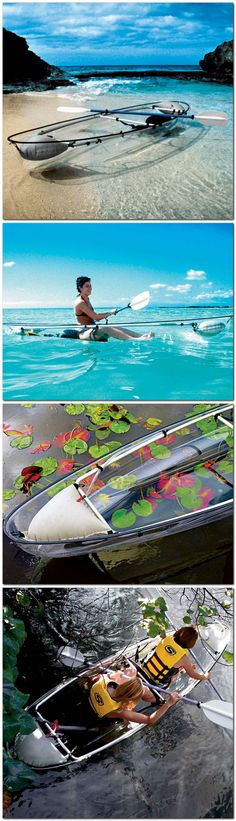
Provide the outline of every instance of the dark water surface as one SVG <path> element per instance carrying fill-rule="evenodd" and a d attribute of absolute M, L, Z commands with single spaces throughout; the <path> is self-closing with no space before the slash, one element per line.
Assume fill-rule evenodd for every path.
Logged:
<path fill-rule="evenodd" d="M 120 744 L 110 752 L 102 753 L 84 764 L 36 775 L 34 786 L 15 797 L 7 815 L 12 818 L 164 818 L 233 818 L 233 742 L 220 728 L 208 721 L 202 711 L 183 702 L 165 716 L 157 727 L 145 728 L 134 737 Z M 115 649 L 121 648 L 131 640 L 144 635 L 140 622 L 139 598 L 143 596 L 152 597 L 163 591 L 153 588 L 112 588 L 108 591 L 105 587 L 94 590 L 81 588 L 68 591 L 47 591 L 46 614 L 68 636 L 72 626 L 83 653 L 92 648 L 91 657 L 93 661 Z M 32 624 L 32 658 L 30 663 L 29 646 L 22 662 L 27 688 L 31 678 L 31 697 L 41 694 L 61 680 L 63 673 L 49 651 L 47 630 Z M 232 670 L 220 660 L 212 672 L 212 679 L 226 700 L 232 699 Z M 180 587 L 163 590 L 169 606 L 169 613 L 178 627 L 187 605 L 184 598 L 180 606 Z M 199 684 L 193 695 L 204 702 L 215 697 L 211 686 L 205 682 Z"/>

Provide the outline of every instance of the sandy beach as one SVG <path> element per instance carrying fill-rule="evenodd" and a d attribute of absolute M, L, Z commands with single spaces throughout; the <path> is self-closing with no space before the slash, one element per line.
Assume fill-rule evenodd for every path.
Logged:
<path fill-rule="evenodd" d="M 34 163 L 24 161 L 14 147 L 7 140 L 7 135 L 49 123 L 75 117 L 75 114 L 59 112 L 59 106 L 95 106 L 95 100 L 78 100 L 78 89 L 68 88 L 52 91 L 15 93 L 4 96 L 4 218 L 15 220 L 184 220 L 190 219 L 213 220 L 232 219 L 232 200 L 231 137 L 227 129 L 194 127 L 181 124 L 162 139 L 154 139 L 145 133 L 117 140 L 87 149 L 74 148 L 49 163 Z M 127 102 L 127 97 L 109 94 L 96 100 L 97 105 L 119 106 Z M 224 147 L 226 162 L 222 165 L 222 138 Z M 189 87 L 189 99 L 193 98 L 192 86 Z M 226 135 L 218 134 L 224 130 Z"/>

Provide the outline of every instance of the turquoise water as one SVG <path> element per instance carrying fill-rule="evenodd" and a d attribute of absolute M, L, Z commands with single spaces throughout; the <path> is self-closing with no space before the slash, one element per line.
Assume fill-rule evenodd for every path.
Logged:
<path fill-rule="evenodd" d="M 31 170 L 31 185 L 40 180 L 42 200 L 45 206 L 45 212 L 48 219 L 94 219 L 111 220 L 219 220 L 233 219 L 233 92 L 231 86 L 185 78 L 167 77 L 100 78 L 95 77 L 75 85 L 41 93 L 52 105 L 51 123 L 58 118 L 57 110 L 61 107 L 111 108 L 169 99 L 188 101 L 192 114 L 211 110 L 225 112 L 228 119 L 226 127 L 205 127 L 195 121 L 180 121 L 172 131 L 160 139 L 156 133 L 150 134 L 139 132 L 122 140 L 118 138 L 89 148 L 78 146 L 45 165 L 39 164 Z M 30 220 L 27 204 L 23 200 L 19 218 L 25 217 Z M 31 196 L 36 220 L 33 190 Z M 49 198 L 53 195 L 53 204 L 48 207 Z M 64 113 L 65 118 L 73 117 L 73 113 Z M 65 209 L 65 198 L 70 207 Z"/>
<path fill-rule="evenodd" d="M 205 309 L 196 308 L 158 309 L 149 308 L 142 311 L 142 325 L 136 324 L 132 329 L 142 333 L 152 329 L 155 333 L 155 338 L 150 340 L 119 341 L 111 339 L 106 343 L 90 342 L 52 337 L 23 337 L 12 331 L 12 327 L 27 324 L 31 326 L 57 325 L 63 327 L 73 323 L 73 312 L 69 309 L 22 310 L 20 315 L 18 310 L 5 310 L 4 315 L 4 330 L 3 353 L 3 400 L 24 401 L 36 400 L 55 401 L 93 401 L 129 401 L 134 400 L 153 401 L 164 400 L 192 401 L 199 400 L 224 401 L 233 399 L 233 323 L 229 323 L 224 331 L 216 336 L 206 337 L 194 332 L 191 327 L 164 327 L 152 325 L 158 319 L 230 315 L 231 311 L 217 308 Z M 135 313 L 126 310 L 124 325 L 134 321 Z M 52 332 L 61 331 L 53 327 Z"/>

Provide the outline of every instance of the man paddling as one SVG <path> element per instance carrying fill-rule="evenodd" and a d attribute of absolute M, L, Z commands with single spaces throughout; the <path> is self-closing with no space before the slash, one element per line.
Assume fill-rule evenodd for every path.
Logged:
<path fill-rule="evenodd" d="M 74 311 L 76 320 L 83 330 L 78 332 L 74 331 L 75 334 L 78 333 L 81 340 L 107 341 L 109 337 L 111 337 L 122 340 L 135 339 L 150 339 L 155 335 L 151 332 L 144 334 L 138 334 L 125 328 L 118 328 L 107 325 L 106 328 L 100 326 L 96 323 L 111 316 L 116 314 L 116 308 L 106 312 L 96 313 L 93 308 L 90 301 L 90 297 L 92 290 L 91 281 L 89 277 L 82 276 L 77 278 L 76 283 L 78 294 L 74 304 Z"/>

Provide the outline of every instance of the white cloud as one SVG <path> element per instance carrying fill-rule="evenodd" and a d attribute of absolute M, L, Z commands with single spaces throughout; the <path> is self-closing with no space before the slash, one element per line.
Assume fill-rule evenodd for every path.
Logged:
<path fill-rule="evenodd" d="M 220 298 L 225 299 L 233 296 L 233 291 L 234 290 L 230 289 L 224 291 L 220 289 L 210 292 L 203 292 L 194 298 L 197 300 L 204 299 L 209 299 L 211 300 L 215 298 Z"/>
<path fill-rule="evenodd" d="M 3 263 L 3 267 L 9 267 L 9 268 L 14 266 L 15 264 L 15 262 L 13 261 L 5 261 L 7 262 Z"/>
<path fill-rule="evenodd" d="M 189 269 L 187 272 L 186 277 L 187 280 L 197 280 L 204 279 L 206 276 L 206 272 L 202 270 Z"/>
<path fill-rule="evenodd" d="M 166 284 L 158 283 L 153 283 L 155 284 L 151 284 L 148 286 L 152 289 L 157 289 L 155 290 L 163 288 L 165 289 L 167 287 Z"/>
<path fill-rule="evenodd" d="M 182 284 L 180 284 L 175 286 L 168 286 L 167 290 L 169 291 L 167 292 L 177 292 L 184 293 L 190 290 L 192 286 L 188 283 L 180 285 Z"/>

